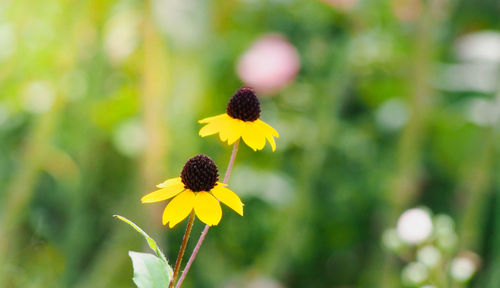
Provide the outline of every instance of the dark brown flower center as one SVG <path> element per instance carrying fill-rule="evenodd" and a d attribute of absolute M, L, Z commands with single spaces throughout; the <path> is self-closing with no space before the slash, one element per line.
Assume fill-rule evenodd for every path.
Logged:
<path fill-rule="evenodd" d="M 253 89 L 248 87 L 243 87 L 238 90 L 235 93 L 230 99 L 226 109 L 226 113 L 232 118 L 239 119 L 245 121 L 254 121 L 259 119 L 261 110 L 259 101 Z"/>
<path fill-rule="evenodd" d="M 218 169 L 215 163 L 207 155 L 200 154 L 189 159 L 184 166 L 181 175 L 181 179 L 185 186 L 185 188 L 189 189 L 195 192 L 202 191 L 210 191 L 216 184 L 218 180 Z"/>

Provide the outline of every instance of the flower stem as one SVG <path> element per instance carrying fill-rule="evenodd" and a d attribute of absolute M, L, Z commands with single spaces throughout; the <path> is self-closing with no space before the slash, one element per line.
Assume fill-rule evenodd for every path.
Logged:
<path fill-rule="evenodd" d="M 185 267 L 175 288 L 180 288 L 197 254 L 207 234 L 209 229 L 209 225 L 206 225 L 202 232 L 194 249 Z M 234 143 L 232 153 L 230 159 L 224 178 L 223 183 L 227 184 L 233 167 L 236 156 L 238 150 L 239 140 Z"/>
<path fill-rule="evenodd" d="M 191 232 L 195 217 L 195 214 L 193 210 L 190 215 L 190 216 L 183 239 L 178 255 L 175 265 L 175 266 L 171 282 L 169 284 L 168 288 L 172 288 L 174 286 L 175 280 L 178 274 L 182 260 L 184 253 L 186 249 L 187 243 Z"/>
<path fill-rule="evenodd" d="M 230 174 L 232 170 L 236 156 L 238 150 L 239 140 L 237 140 L 234 144 L 231 156 L 223 181 L 224 184 L 227 184 L 228 180 L 229 180 Z"/>

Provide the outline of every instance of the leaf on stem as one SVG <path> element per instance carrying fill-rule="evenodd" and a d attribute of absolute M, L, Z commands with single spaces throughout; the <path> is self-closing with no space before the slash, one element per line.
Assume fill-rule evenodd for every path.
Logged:
<path fill-rule="evenodd" d="M 150 254 L 145 254 L 155 258 L 163 262 L 164 270 L 167 272 L 165 276 L 170 281 L 173 275 L 173 271 L 169 264 L 167 259 L 163 253 L 159 248 L 155 240 L 152 238 L 138 226 L 136 224 L 124 217 L 119 215 L 114 215 L 112 216 L 128 224 L 138 232 L 143 235 L 147 242 L 150 248 L 155 252 L 158 257 Z M 129 251 L 129 254 L 132 259 L 134 268 L 134 281 L 140 288 L 145 287 L 157 287 L 155 286 L 139 286 L 136 281 L 137 273 L 143 273 L 135 269 L 138 264 L 139 259 L 134 261 L 134 257 L 131 255 L 141 254 L 145 253 L 140 253 Z M 151 263 L 152 260 L 146 260 L 149 262 L 145 262 L 146 257 L 141 257 L 141 261 L 149 265 L 146 266 L 140 266 L 144 268 L 140 271 L 149 271 L 143 269 L 149 267 L 150 265 L 153 269 L 156 265 Z M 164 281 L 162 285 L 164 285 Z M 148 279 L 148 277 L 145 278 Z"/>
<path fill-rule="evenodd" d="M 170 267 L 163 261 L 159 258 L 151 254 L 147 253 L 142 253 L 131 251 L 129 251 L 129 255 L 132 261 L 134 272 L 133 280 L 138 288 L 162 288 L 166 287 L 166 283 L 170 283 L 171 277 L 169 272 Z"/>

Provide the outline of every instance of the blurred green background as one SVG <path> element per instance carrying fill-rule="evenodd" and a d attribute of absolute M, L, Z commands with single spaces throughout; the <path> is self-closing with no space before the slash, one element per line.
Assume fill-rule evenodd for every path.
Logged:
<path fill-rule="evenodd" d="M 213 136 L 201 139 L 197 120 L 222 113 L 229 98 L 242 85 L 254 86 L 262 100 L 262 119 L 281 132 L 274 154 L 268 146 L 258 153 L 241 144 L 230 185 L 245 201 L 245 217 L 240 217 L 225 207 L 222 222 L 210 231 L 183 287 L 405 287 L 400 274 L 406 263 L 385 248 L 380 238 L 386 229 L 394 227 L 401 212 L 422 204 L 437 214 L 449 214 L 456 222 L 459 251 L 473 251 L 481 261 L 473 281 L 453 287 L 500 287 L 500 183 L 499 178 L 500 62 L 500 3 L 496 0 L 326 0 L 322 1 L 272 0 L 213 1 L 191 0 L 87 0 L 1 0 L 0 9 L 0 287 L 134 287 L 128 250 L 148 251 L 142 237 L 111 216 L 118 213 L 134 221 L 160 242 L 170 261 L 174 263 L 186 221 L 171 230 L 161 225 L 161 214 L 165 203 L 142 205 L 139 199 L 166 178 L 177 177 L 186 159 L 200 153 L 208 154 L 224 172 L 232 149 Z M 203 225 L 197 220 L 188 249 L 190 254 Z"/>

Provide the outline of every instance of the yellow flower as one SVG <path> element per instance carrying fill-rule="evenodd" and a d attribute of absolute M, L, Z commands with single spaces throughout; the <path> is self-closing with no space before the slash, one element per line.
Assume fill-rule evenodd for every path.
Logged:
<path fill-rule="evenodd" d="M 275 152 L 276 146 L 274 137 L 279 138 L 278 132 L 268 124 L 259 119 L 261 110 L 259 101 L 252 88 L 244 87 L 236 91 L 229 102 L 226 109 L 226 113 L 200 120 L 199 123 L 206 124 L 199 132 L 199 135 L 203 137 L 219 133 L 220 140 L 230 145 L 237 141 L 241 137 L 245 143 L 255 151 L 263 149 L 267 140 Z"/>
<path fill-rule="evenodd" d="M 157 202 L 173 198 L 165 208 L 162 219 L 163 225 L 169 224 L 170 229 L 190 215 L 193 209 L 199 220 L 210 226 L 216 225 L 220 222 L 222 215 L 221 207 L 219 201 L 223 203 L 238 213 L 243 217 L 243 204 L 238 196 L 232 191 L 226 187 L 228 185 L 218 182 L 218 169 L 214 162 L 206 155 L 200 154 L 188 160 L 183 169 L 180 177 L 169 179 L 156 186 L 160 189 L 146 195 L 141 199 L 142 203 L 150 203 Z"/>

